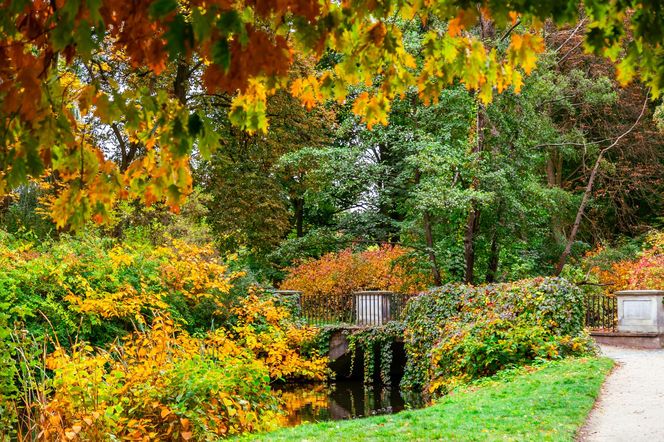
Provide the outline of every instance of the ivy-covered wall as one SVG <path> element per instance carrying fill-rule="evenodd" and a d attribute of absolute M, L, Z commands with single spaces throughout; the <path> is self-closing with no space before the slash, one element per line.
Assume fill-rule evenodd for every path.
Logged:
<path fill-rule="evenodd" d="M 337 364 L 339 376 L 346 377 L 361 375 L 365 384 L 372 384 L 377 381 L 389 387 L 395 380 L 394 371 L 395 343 L 403 343 L 406 354 L 406 363 L 400 383 L 402 389 L 434 396 L 444 394 L 456 386 L 513 366 L 534 363 L 539 360 L 560 358 L 570 355 L 579 355 L 594 352 L 594 344 L 584 328 L 584 299 L 581 289 L 561 278 L 537 278 L 510 283 L 475 286 L 449 284 L 419 295 L 408 301 L 404 322 L 393 321 L 383 326 L 353 330 L 341 328 L 326 329 L 319 334 L 319 342 L 328 349 L 333 333 L 344 333 L 348 345 L 345 364 Z"/>
<path fill-rule="evenodd" d="M 476 286 L 449 284 L 419 296 L 409 302 L 405 318 L 404 335 L 407 357 L 405 374 L 401 381 L 401 388 L 420 390 L 432 395 L 444 394 L 458 384 L 467 382 L 479 377 L 491 375 L 504 368 L 533 362 L 539 359 L 552 359 L 594 351 L 592 341 L 584 330 L 583 294 L 578 287 L 561 278 L 538 278 L 511 283 Z"/>

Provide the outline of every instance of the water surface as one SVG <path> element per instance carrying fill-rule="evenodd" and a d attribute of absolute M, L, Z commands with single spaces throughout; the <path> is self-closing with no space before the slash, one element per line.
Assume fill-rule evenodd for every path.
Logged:
<path fill-rule="evenodd" d="M 396 413 L 405 409 L 423 407 L 425 403 L 420 396 L 402 393 L 397 386 L 389 387 L 381 385 L 371 386 L 364 385 L 361 380 L 342 380 L 332 384 L 286 386 L 275 388 L 281 395 L 286 413 L 283 425 L 292 426 L 307 422 L 314 422 L 358 418 L 376 415 Z"/>

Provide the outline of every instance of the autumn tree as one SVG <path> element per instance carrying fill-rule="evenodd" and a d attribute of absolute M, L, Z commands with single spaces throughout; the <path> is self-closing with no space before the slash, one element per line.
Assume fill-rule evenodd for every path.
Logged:
<path fill-rule="evenodd" d="M 525 74 L 534 67 L 537 53 L 543 49 L 540 23 L 549 18 L 560 24 L 578 19 L 577 1 L 460 4 L 449 2 L 324 2 L 289 0 L 277 3 L 235 2 L 179 2 L 175 0 L 78 2 L 56 1 L 4 1 L 0 21 L 2 154 L 0 190 L 3 194 L 30 176 L 38 177 L 48 170 L 58 181 L 58 192 L 49 210 L 59 226 L 79 226 L 90 218 L 103 222 L 117 198 L 137 197 L 148 204 L 161 199 L 176 209 L 191 188 L 189 157 L 195 149 L 205 155 L 217 146 L 217 136 L 204 113 L 192 111 L 183 105 L 183 81 L 196 65 L 201 71 L 202 87 L 209 93 L 230 95 L 229 121 L 247 132 L 265 131 L 268 127 L 267 100 L 279 90 L 287 90 L 309 108 L 330 99 L 345 101 L 350 86 L 380 80 L 374 89 L 356 96 L 352 110 L 370 126 L 386 122 L 392 101 L 414 85 L 423 101 L 433 101 L 445 86 L 457 80 L 476 91 L 484 102 L 509 87 L 519 90 Z M 587 48 L 613 59 L 620 57 L 619 80 L 626 82 L 639 75 L 656 96 L 660 92 L 664 69 L 658 61 L 662 55 L 662 6 L 648 2 L 614 3 L 587 0 L 582 3 L 589 22 L 584 35 Z M 125 65 L 156 78 L 174 75 L 176 88 L 161 89 L 168 80 L 137 88 L 106 86 L 100 70 L 90 84 L 69 85 L 62 74 L 88 75 L 75 67 L 87 64 L 103 50 L 122 55 Z M 91 118 L 109 127 L 122 120 L 124 147 L 140 146 L 144 153 L 124 170 L 106 156 L 89 122 Z M 415 19 L 424 25 L 433 18 L 449 23 L 446 33 L 431 29 L 422 36 L 424 58 L 420 70 L 405 48 L 403 33 L 395 21 Z M 504 50 L 489 49 L 469 28 L 480 14 L 490 17 L 498 30 L 507 33 Z M 288 76 L 297 53 L 328 61 L 324 72 L 293 79 Z"/>

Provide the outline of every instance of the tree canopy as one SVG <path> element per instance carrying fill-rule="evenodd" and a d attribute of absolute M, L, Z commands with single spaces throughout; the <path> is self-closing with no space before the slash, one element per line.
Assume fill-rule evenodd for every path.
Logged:
<path fill-rule="evenodd" d="M 615 60 L 619 55 L 618 78 L 623 83 L 639 76 L 656 97 L 664 86 L 663 44 L 664 6 L 659 2 L 633 1 L 617 2 L 560 0 L 543 2 L 533 0 L 468 2 L 384 0 L 328 2 L 307 0 L 255 1 L 212 1 L 8 0 L 1 2 L 0 29 L 0 146 L 0 194 L 5 193 L 28 179 L 50 174 L 54 188 L 48 210 L 59 226 L 80 226 L 89 219 L 105 221 L 114 202 L 120 198 L 138 198 L 148 204 L 161 199 L 176 210 L 190 191 L 192 180 L 189 165 L 193 153 L 207 157 L 218 146 L 219 134 L 198 98 L 225 99 L 230 124 L 250 134 L 269 129 L 268 98 L 285 90 L 309 109 L 332 99 L 340 103 L 352 102 L 351 110 L 370 127 L 386 123 L 394 100 L 413 90 L 425 103 L 436 102 L 443 89 L 456 81 L 475 91 L 483 104 L 509 87 L 518 93 L 544 47 L 544 21 L 550 19 L 557 23 L 573 23 L 583 14 L 586 49 Z M 401 22 L 414 20 L 421 26 L 419 55 L 409 51 Z M 113 161 L 103 135 L 116 136 L 124 162 Z M 294 69 L 298 59 L 306 59 L 320 67 L 315 73 Z M 350 96 L 351 86 L 373 86 Z M 444 28 L 430 24 L 444 21 Z"/>

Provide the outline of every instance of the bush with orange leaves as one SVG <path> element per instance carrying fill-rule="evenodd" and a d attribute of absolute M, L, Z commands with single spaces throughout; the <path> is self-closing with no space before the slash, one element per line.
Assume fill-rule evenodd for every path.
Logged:
<path fill-rule="evenodd" d="M 0 439 L 31 440 L 216 440 L 220 437 L 268 428 L 278 423 L 279 399 L 270 391 L 270 383 L 277 379 L 323 380 L 327 375 L 327 360 L 307 343 L 315 337 L 315 330 L 297 325 L 288 308 L 280 306 L 271 296 L 252 292 L 237 300 L 234 308 L 225 303 L 238 272 L 232 272 L 211 246 L 192 245 L 175 239 L 160 247 L 139 243 L 114 243 L 94 238 L 66 238 L 55 244 L 35 245 L 0 237 L 0 360 L 9 364 L 0 367 Z M 186 330 L 192 325 L 182 315 L 201 307 L 216 318 L 231 318 L 212 331 L 202 321 L 193 333 Z M 76 324 L 85 324 L 88 329 L 79 333 Z M 115 339 L 106 339 L 115 330 Z"/>
<path fill-rule="evenodd" d="M 77 344 L 69 351 L 60 347 L 47 357 L 46 364 L 54 374 L 45 387 L 50 393 L 40 407 L 39 433 L 46 440 L 215 440 L 221 437 L 250 431 L 267 429 L 274 425 L 278 412 L 277 398 L 270 393 L 268 368 L 250 352 L 229 338 L 224 331 L 216 331 L 203 338 L 196 338 L 181 330 L 168 317 L 157 316 L 149 330 L 132 334 L 108 350 L 94 349 L 86 344 Z"/>
<path fill-rule="evenodd" d="M 276 304 L 272 298 L 251 294 L 233 311 L 237 322 L 229 329 L 219 328 L 196 338 L 182 329 L 165 312 L 157 314 L 145 331 L 135 331 L 107 349 L 92 346 L 84 342 L 77 343 L 68 349 L 58 345 L 54 351 L 45 356 L 46 368 L 52 373 L 31 386 L 30 401 L 16 402 L 15 408 L 22 409 L 21 423 L 13 434 L 18 440 L 31 440 L 39 437 L 50 440 L 214 440 L 231 435 L 274 428 L 281 422 L 279 396 L 271 391 L 270 382 L 277 379 L 325 380 L 327 373 L 327 359 L 313 350 L 305 354 L 300 350 L 317 335 L 313 328 L 298 326 L 291 320 L 289 310 Z"/>
<path fill-rule="evenodd" d="M 282 288 L 301 291 L 305 295 L 341 296 L 355 291 L 374 289 L 413 294 L 423 290 L 432 283 L 429 273 L 420 271 L 415 267 L 415 261 L 409 258 L 405 249 L 399 246 L 383 245 L 379 247 L 373 247 L 355 254 L 350 248 L 336 253 L 329 253 L 316 260 L 305 261 L 288 270 L 287 276 L 281 285 Z"/>
<path fill-rule="evenodd" d="M 607 287 L 606 291 L 610 293 L 621 290 L 636 289 L 664 289 L 664 232 L 652 232 L 646 238 L 645 247 L 639 254 L 636 259 L 619 261 L 611 264 L 607 269 L 591 264 L 590 271 Z M 586 256 L 586 261 L 592 263 L 594 257 L 603 251 L 599 249 Z"/>

